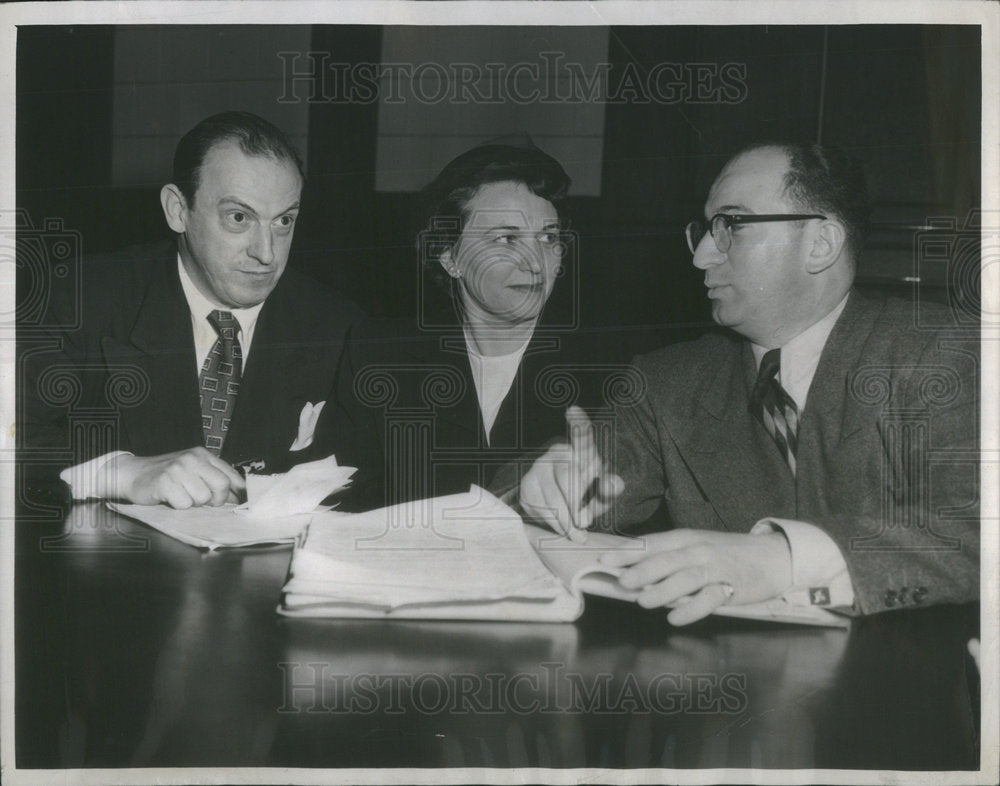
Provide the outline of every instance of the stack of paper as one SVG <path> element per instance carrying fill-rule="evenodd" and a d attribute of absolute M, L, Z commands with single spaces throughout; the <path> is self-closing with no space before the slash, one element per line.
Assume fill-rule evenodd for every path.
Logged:
<path fill-rule="evenodd" d="M 467 493 L 409 503 L 355 515 L 316 514 L 297 541 L 279 612 L 288 616 L 545 621 L 572 621 L 582 613 L 584 592 L 633 602 L 639 592 L 623 588 L 616 579 L 623 569 L 604 566 L 599 557 L 607 551 L 626 550 L 645 555 L 645 540 L 592 532 L 585 543 L 574 542 L 543 529 L 523 524 L 517 514 L 490 494 L 474 486 Z M 846 627 L 849 620 L 817 607 L 793 607 L 781 599 L 766 603 L 720 607 L 715 614 L 779 622 Z"/>
<path fill-rule="evenodd" d="M 502 619 L 563 621 L 575 619 L 582 612 L 582 601 L 543 565 L 529 543 L 519 516 L 487 492 L 474 486 L 467 493 L 409 503 L 350 516 L 316 515 L 297 543 L 280 612 L 290 616 L 383 617 L 419 619 Z"/>

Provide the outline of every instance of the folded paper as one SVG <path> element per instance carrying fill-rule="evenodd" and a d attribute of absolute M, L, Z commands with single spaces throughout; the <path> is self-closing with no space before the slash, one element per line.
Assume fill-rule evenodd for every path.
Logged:
<path fill-rule="evenodd" d="M 289 472 L 275 475 L 247 474 L 247 502 L 237 507 L 236 512 L 254 518 L 270 518 L 291 516 L 313 512 L 325 498 L 349 485 L 356 468 L 339 466 L 334 455 L 327 458 L 294 466 Z"/>

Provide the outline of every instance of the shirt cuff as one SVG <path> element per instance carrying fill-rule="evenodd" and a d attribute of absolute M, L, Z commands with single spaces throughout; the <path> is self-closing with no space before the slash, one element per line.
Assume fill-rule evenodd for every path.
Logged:
<path fill-rule="evenodd" d="M 60 479 L 69 485 L 73 500 L 81 500 L 91 498 L 101 498 L 105 496 L 104 467 L 111 460 L 122 455 L 134 455 L 126 451 L 113 451 L 80 464 L 67 468 L 60 473 Z"/>
<path fill-rule="evenodd" d="M 791 604 L 799 606 L 850 607 L 854 604 L 854 592 L 844 558 L 835 542 L 820 527 L 803 521 L 773 518 L 766 518 L 757 522 L 750 531 L 752 535 L 782 532 L 789 543 L 792 563 L 792 586 L 781 596 Z"/>

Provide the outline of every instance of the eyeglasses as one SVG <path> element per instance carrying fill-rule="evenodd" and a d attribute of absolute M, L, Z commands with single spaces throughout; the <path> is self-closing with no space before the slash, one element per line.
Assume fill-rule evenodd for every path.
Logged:
<path fill-rule="evenodd" d="M 712 235 L 717 248 L 720 253 L 727 253 L 732 245 L 732 227 L 741 224 L 788 221 L 812 219 L 826 219 L 826 216 L 815 214 L 728 214 L 720 213 L 714 215 L 708 223 L 701 221 L 691 221 L 685 228 L 687 243 L 693 255 L 706 232 Z"/>

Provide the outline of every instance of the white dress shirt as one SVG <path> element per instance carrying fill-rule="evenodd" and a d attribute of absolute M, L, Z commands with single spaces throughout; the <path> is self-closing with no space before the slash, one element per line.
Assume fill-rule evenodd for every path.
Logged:
<path fill-rule="evenodd" d="M 178 268 L 181 284 L 191 315 L 197 365 L 196 369 L 199 374 L 205 359 L 218 339 L 218 335 L 208 319 L 208 315 L 214 310 L 228 311 L 233 314 L 239 325 L 237 337 L 241 347 L 244 367 L 249 356 L 256 324 L 263 302 L 249 308 L 230 308 L 216 304 L 204 296 L 188 275 L 178 255 Z"/>
<path fill-rule="evenodd" d="M 792 605 L 812 605 L 847 606 L 853 605 L 854 595 L 845 560 L 838 547 L 829 535 L 816 525 L 800 521 L 768 517 L 756 523 L 750 534 L 760 534 L 782 531 L 788 541 L 792 559 L 792 587 L 782 595 Z M 846 295 L 835 309 L 822 319 L 781 347 L 780 367 L 778 381 L 795 402 L 799 412 L 803 413 L 807 403 L 808 393 L 827 340 L 847 301 Z M 751 344 L 758 370 L 767 348 Z"/>
<path fill-rule="evenodd" d="M 196 373 L 200 374 L 202 365 L 218 338 L 216 331 L 208 320 L 209 313 L 216 309 L 232 313 L 240 327 L 236 335 L 241 347 L 244 367 L 248 359 L 256 323 L 263 303 L 249 308 L 235 309 L 216 304 L 204 296 L 188 275 L 178 253 L 177 264 L 181 286 L 191 314 L 196 362 Z M 114 451 L 61 471 L 60 478 L 70 486 L 73 499 L 84 499 L 101 495 L 100 490 L 105 487 L 102 470 L 107 462 L 120 455 L 132 455 L 126 451 Z"/>

